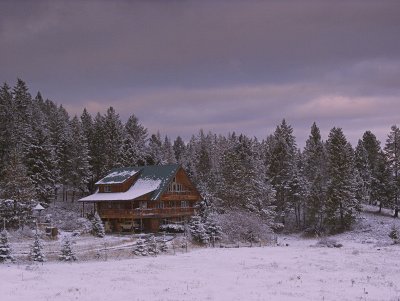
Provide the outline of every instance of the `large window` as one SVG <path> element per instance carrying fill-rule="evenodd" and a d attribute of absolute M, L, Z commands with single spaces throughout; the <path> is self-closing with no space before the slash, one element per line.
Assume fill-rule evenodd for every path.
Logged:
<path fill-rule="evenodd" d="M 181 208 L 188 208 L 189 206 L 189 201 L 181 201 Z"/>
<path fill-rule="evenodd" d="M 112 192 L 111 187 L 110 185 L 105 185 L 104 188 L 104 192 Z"/>
<path fill-rule="evenodd" d="M 171 192 L 182 192 L 183 190 L 183 186 L 181 184 L 177 183 L 171 183 L 169 186 L 168 191 Z"/>

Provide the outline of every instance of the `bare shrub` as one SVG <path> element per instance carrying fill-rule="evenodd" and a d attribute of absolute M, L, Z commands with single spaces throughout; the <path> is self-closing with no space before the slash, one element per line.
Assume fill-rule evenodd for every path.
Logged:
<path fill-rule="evenodd" d="M 253 213 L 246 211 L 234 210 L 236 211 L 230 211 L 220 215 L 219 219 L 223 234 L 223 239 L 231 242 L 244 241 L 250 242 L 267 241 L 272 241 L 274 236 L 272 230 L 260 217 Z"/>

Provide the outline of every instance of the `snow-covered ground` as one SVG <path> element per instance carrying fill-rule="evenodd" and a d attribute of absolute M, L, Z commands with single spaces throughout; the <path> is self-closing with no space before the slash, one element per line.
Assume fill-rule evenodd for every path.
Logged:
<path fill-rule="evenodd" d="M 71 263 L 46 263 L 42 265 L 19 265 L 0 266 L 0 284 L 1 300 L 7 301 L 16 300 L 154 300 L 398 300 L 400 296 L 400 247 L 390 246 L 377 249 L 373 245 L 352 243 L 340 249 L 309 247 L 310 241 L 297 242 L 294 246 L 289 243 L 289 247 L 275 247 L 228 249 L 198 249 L 185 254 L 95 262 Z"/>
<path fill-rule="evenodd" d="M 323 248 L 315 246 L 317 239 L 303 239 L 295 235 L 279 237 L 280 246 L 224 249 L 220 248 L 195 248 L 186 253 L 179 252 L 175 255 L 161 255 L 157 257 L 133 257 L 121 260 L 113 259 L 71 263 L 47 262 L 42 265 L 0 265 L 0 301 L 23 300 L 212 300 L 381 300 L 400 300 L 400 246 L 391 244 L 387 235 L 393 222 L 399 225 L 399 219 L 395 220 L 388 216 L 379 216 L 372 213 L 365 213 L 353 231 L 335 236 L 334 239 L 343 244 L 343 248 Z"/>

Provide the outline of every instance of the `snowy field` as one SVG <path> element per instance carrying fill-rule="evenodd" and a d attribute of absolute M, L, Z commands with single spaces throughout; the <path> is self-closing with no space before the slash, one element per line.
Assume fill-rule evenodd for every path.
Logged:
<path fill-rule="evenodd" d="M 301 241 L 288 239 L 288 247 L 275 247 L 228 249 L 197 249 L 185 254 L 95 262 L 73 263 L 46 263 L 42 265 L 0 265 L 0 284 L 1 300 L 7 301 L 36 300 L 223 300 L 400 300 L 400 248 L 396 246 L 378 247 L 372 245 L 346 242 L 344 247 L 340 249 L 310 247 L 314 240 Z"/>
<path fill-rule="evenodd" d="M 119 259 L 95 260 L 72 263 L 47 262 L 42 265 L 19 264 L 11 265 L 0 265 L 0 301 L 45 300 L 238 300 L 244 301 L 251 300 L 400 300 L 400 245 L 391 245 L 387 235 L 393 223 L 399 224 L 400 219 L 395 220 L 388 216 L 381 216 L 371 213 L 365 213 L 353 231 L 335 236 L 334 239 L 343 244 L 343 248 L 331 248 L 315 247 L 317 239 L 303 239 L 294 235 L 279 238 L 280 246 L 223 249 L 219 248 L 195 248 L 186 253 L 179 252 L 175 255 L 161 255 L 157 257 L 139 257 Z M 82 246 L 88 244 L 81 241 Z"/>

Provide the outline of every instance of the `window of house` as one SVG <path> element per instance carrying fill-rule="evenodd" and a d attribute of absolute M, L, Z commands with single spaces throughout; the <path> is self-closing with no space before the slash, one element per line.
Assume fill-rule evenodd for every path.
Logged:
<path fill-rule="evenodd" d="M 164 208 L 164 202 L 160 201 L 162 202 L 157 203 L 156 207 L 157 205 L 157 208 L 161 209 Z"/>
<path fill-rule="evenodd" d="M 166 225 L 170 223 L 170 220 L 167 218 L 166 218 L 162 220 L 162 225 Z"/>
<path fill-rule="evenodd" d="M 189 206 L 189 201 L 181 201 L 181 208 L 188 208 Z"/>
<path fill-rule="evenodd" d="M 141 209 L 146 209 L 147 207 L 147 202 L 145 201 L 140 201 L 139 206 Z"/>
<path fill-rule="evenodd" d="M 109 185 L 105 185 L 104 188 L 104 192 L 111 192 L 111 186 Z"/>
<path fill-rule="evenodd" d="M 179 192 L 183 191 L 183 187 L 182 184 L 176 183 L 171 183 L 168 188 L 168 191 L 171 192 Z"/>

